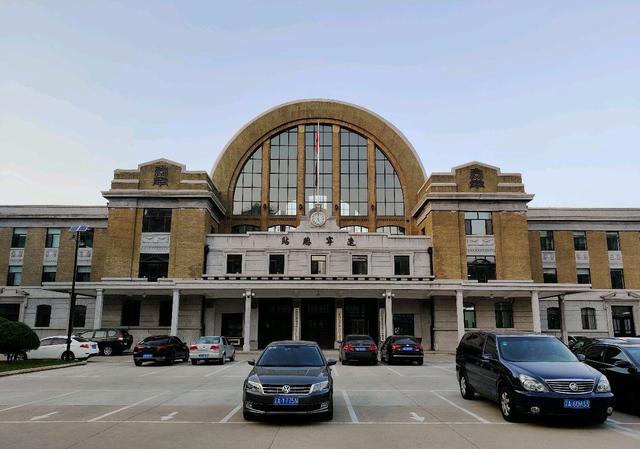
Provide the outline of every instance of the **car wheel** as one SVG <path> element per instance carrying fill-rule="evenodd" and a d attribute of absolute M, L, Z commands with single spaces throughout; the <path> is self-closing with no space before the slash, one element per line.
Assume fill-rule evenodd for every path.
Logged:
<path fill-rule="evenodd" d="M 191 363 L 191 364 L 195 366 L 196 364 L 197 366 L 197 360 L 193 360 L 192 358 Z"/>
<path fill-rule="evenodd" d="M 504 419 L 509 422 L 519 422 L 520 417 L 515 409 L 513 401 L 513 395 L 511 391 L 505 387 L 500 388 L 500 407 L 501 413 Z"/>
<path fill-rule="evenodd" d="M 107 345 L 103 347 L 102 352 L 104 356 L 109 356 L 113 355 L 113 348 L 109 345 Z"/>
<path fill-rule="evenodd" d="M 75 354 L 71 351 L 65 351 L 61 356 L 61 360 L 66 361 L 71 361 L 75 360 Z"/>
<path fill-rule="evenodd" d="M 342 358 L 341 363 L 342 365 L 346 365 L 348 364 L 347 360 L 343 359 Z"/>
<path fill-rule="evenodd" d="M 176 352 L 172 353 L 171 354 L 168 358 L 166 362 L 167 365 L 173 365 L 175 361 L 175 353 Z"/>
<path fill-rule="evenodd" d="M 424 364 L 424 360 L 422 359 L 421 359 L 417 361 L 417 365 L 420 366 L 422 366 Z"/>
<path fill-rule="evenodd" d="M 473 388 L 469 383 L 466 373 L 462 373 L 459 379 L 459 383 L 460 391 L 461 395 L 464 399 L 471 400 L 475 399 L 475 392 Z"/>
<path fill-rule="evenodd" d="M 143 363 L 142 360 L 134 360 L 135 367 L 136 366 L 142 366 Z"/>

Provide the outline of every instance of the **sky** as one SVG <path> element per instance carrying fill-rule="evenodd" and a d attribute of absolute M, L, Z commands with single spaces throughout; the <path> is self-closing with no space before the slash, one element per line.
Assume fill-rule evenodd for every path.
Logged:
<path fill-rule="evenodd" d="M 526 190 L 536 195 L 531 207 L 640 207 L 640 1 L 544 1 L 261 1 L 52 1 L 0 0 L 0 204 L 106 204 L 100 192 L 108 189 L 115 168 L 135 168 L 139 163 L 163 157 L 183 163 L 191 170 L 210 170 L 220 151 L 237 131 L 258 114 L 279 104 L 303 98 L 329 98 L 357 104 L 376 112 L 400 129 L 417 150 L 427 173 L 449 171 L 452 167 L 476 160 L 500 167 L 503 172 L 522 172 Z"/>

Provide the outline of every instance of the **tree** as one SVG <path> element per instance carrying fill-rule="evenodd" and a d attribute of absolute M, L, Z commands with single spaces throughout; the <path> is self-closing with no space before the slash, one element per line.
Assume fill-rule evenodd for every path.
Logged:
<path fill-rule="evenodd" d="M 33 330 L 27 324 L 20 322 L 12 321 L 0 318 L 0 354 L 4 354 L 9 362 L 16 360 L 24 352 L 38 348 L 40 344 L 39 338 Z"/>

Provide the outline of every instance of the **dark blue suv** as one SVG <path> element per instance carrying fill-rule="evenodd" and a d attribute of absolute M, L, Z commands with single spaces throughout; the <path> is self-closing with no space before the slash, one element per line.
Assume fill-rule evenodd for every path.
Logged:
<path fill-rule="evenodd" d="M 580 416 L 588 418 L 595 422 L 604 422 L 613 410 L 613 396 L 607 377 L 581 361 L 556 337 L 536 334 L 473 331 L 464 335 L 456 351 L 456 369 L 462 397 L 470 400 L 479 395 L 499 403 L 501 412 L 506 421 L 518 421 L 526 415 L 549 415 Z"/>

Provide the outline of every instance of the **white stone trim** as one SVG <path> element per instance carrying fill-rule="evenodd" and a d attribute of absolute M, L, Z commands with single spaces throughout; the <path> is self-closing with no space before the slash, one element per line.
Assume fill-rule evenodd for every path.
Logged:
<path fill-rule="evenodd" d="M 9 257 L 9 261 L 8 265 L 11 266 L 21 266 L 23 265 L 24 257 L 24 248 L 11 248 L 10 251 Z"/>
<path fill-rule="evenodd" d="M 556 260 L 556 255 L 555 251 L 541 251 L 542 267 L 545 268 L 556 268 L 557 265 Z"/>
<path fill-rule="evenodd" d="M 609 268 L 612 269 L 623 269 L 623 259 L 622 252 L 618 250 L 619 251 L 608 251 Z"/>
<path fill-rule="evenodd" d="M 575 251 L 575 258 L 576 268 L 589 268 L 590 264 L 589 257 L 589 252 L 587 251 Z"/>
<path fill-rule="evenodd" d="M 148 232 L 141 233 L 140 250 L 140 254 L 168 254 L 170 251 L 170 233 Z"/>
<path fill-rule="evenodd" d="M 495 239 L 493 235 L 479 236 L 472 235 L 474 236 L 466 236 L 466 252 L 468 256 L 496 256 L 495 243 Z"/>
<path fill-rule="evenodd" d="M 45 248 L 44 251 L 42 264 L 44 265 L 42 266 L 53 266 L 57 265 L 58 254 L 59 252 L 59 248 Z"/>

